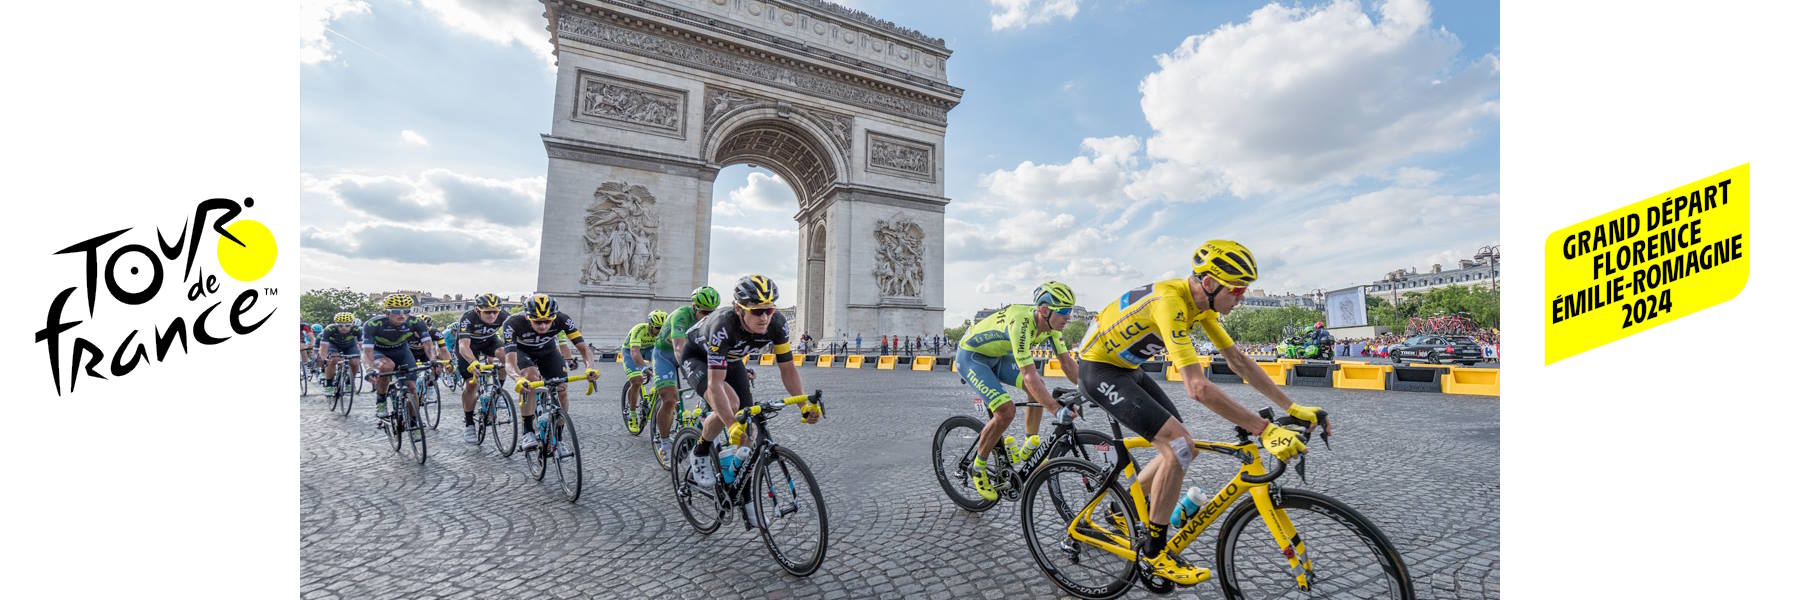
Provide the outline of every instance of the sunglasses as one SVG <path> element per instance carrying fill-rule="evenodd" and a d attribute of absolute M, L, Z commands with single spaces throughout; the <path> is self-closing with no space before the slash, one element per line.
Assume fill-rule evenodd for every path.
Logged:
<path fill-rule="evenodd" d="M 477 311 L 483 315 L 490 316 L 497 315 L 500 311 L 497 309 L 485 309 Z"/>
<path fill-rule="evenodd" d="M 412 313 L 411 309 L 387 309 L 386 312 L 390 315 L 404 315 Z"/>
<path fill-rule="evenodd" d="M 751 315 L 759 317 L 765 317 L 770 315 L 777 309 L 773 308 L 759 308 L 757 309 L 748 309 L 748 311 Z"/>
<path fill-rule="evenodd" d="M 1056 314 L 1062 316 L 1068 316 L 1072 315 L 1073 307 L 1066 307 L 1068 308 L 1059 309 L 1052 311 Z"/>
<path fill-rule="evenodd" d="M 1244 296 L 1247 291 L 1247 286 L 1243 287 L 1233 288 L 1228 289 L 1228 293 L 1233 296 L 1240 298 Z"/>
<path fill-rule="evenodd" d="M 555 319 L 553 318 L 551 319 L 530 319 L 530 322 L 534 325 L 549 325 L 553 323 Z"/>

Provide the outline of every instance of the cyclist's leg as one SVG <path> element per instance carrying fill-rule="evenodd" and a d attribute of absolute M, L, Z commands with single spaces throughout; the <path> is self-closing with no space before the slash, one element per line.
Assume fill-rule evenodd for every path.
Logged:
<path fill-rule="evenodd" d="M 999 361 L 959 348 L 955 362 L 960 371 L 960 375 L 977 394 L 979 404 L 991 414 L 977 440 L 975 450 L 977 458 L 985 460 L 1011 423 L 1016 412 L 995 368 Z"/>
<path fill-rule="evenodd" d="M 454 376 L 461 378 L 465 384 L 461 392 L 461 403 L 465 416 L 465 426 L 474 425 L 473 413 L 475 409 L 476 387 L 473 374 L 469 372 L 468 367 L 473 363 L 465 359 L 460 352 L 454 352 L 452 362 L 456 372 Z M 491 353 L 484 352 L 471 343 L 471 350 L 477 359 L 486 354 L 491 355 Z"/>
<path fill-rule="evenodd" d="M 1162 527 L 1168 523 L 1185 467 L 1193 452 L 1191 439 L 1166 395 L 1138 369 L 1126 369 L 1106 364 L 1082 360 L 1079 369 L 1080 386 L 1085 393 L 1132 432 L 1151 440 L 1158 454 L 1140 471 L 1138 479 L 1145 484 L 1145 495 L 1150 504 L 1150 513 L 1145 521 L 1154 538 L 1152 550 L 1160 551 Z M 1186 448 L 1178 455 L 1177 446 Z"/>
<path fill-rule="evenodd" d="M 728 413 L 725 423 L 729 424 L 736 409 L 740 409 L 755 401 L 747 373 L 747 368 L 742 361 L 730 361 L 727 368 L 725 382 L 730 393 L 734 398 L 735 407 L 733 413 Z M 752 443 L 755 433 L 754 428 L 748 428 L 746 437 L 741 442 L 744 446 Z"/>
<path fill-rule="evenodd" d="M 337 366 L 341 356 L 335 352 L 331 352 L 327 358 L 324 370 L 326 381 L 331 382 L 335 382 L 335 375 Z"/>
<path fill-rule="evenodd" d="M 530 357 L 537 368 L 537 373 L 545 380 L 565 377 L 568 375 L 565 364 L 557 351 L 552 350 Z M 566 415 L 569 411 L 567 396 L 567 386 L 561 386 L 558 391 L 558 404 L 561 411 Z"/>
<path fill-rule="evenodd" d="M 677 398 L 676 387 L 676 368 L 672 349 L 658 349 L 653 350 L 653 359 L 655 378 L 655 391 L 659 398 L 656 412 L 654 416 L 657 436 L 666 438 L 672 425 L 673 415 Z"/>
<path fill-rule="evenodd" d="M 621 366 L 627 378 L 627 384 L 626 397 L 642 397 L 642 392 L 641 386 L 643 381 L 643 365 L 633 358 L 630 347 L 620 349 L 621 357 Z"/>

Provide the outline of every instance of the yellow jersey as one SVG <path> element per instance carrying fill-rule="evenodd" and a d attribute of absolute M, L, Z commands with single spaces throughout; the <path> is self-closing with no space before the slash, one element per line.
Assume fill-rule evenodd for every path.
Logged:
<path fill-rule="evenodd" d="M 1081 346 L 1080 359 L 1134 369 L 1166 350 L 1170 360 L 1177 368 L 1200 362 L 1192 343 L 1190 332 L 1197 324 L 1221 351 L 1235 344 L 1220 324 L 1216 310 L 1200 311 L 1195 305 L 1186 279 L 1171 279 L 1134 288 L 1103 308 L 1096 318 Z"/>

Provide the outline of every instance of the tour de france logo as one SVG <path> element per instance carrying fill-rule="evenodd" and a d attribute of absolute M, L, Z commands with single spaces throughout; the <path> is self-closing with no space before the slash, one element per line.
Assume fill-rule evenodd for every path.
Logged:
<path fill-rule="evenodd" d="M 232 299 L 228 311 L 214 316 L 232 290 L 221 291 L 221 280 L 203 264 L 195 265 L 207 237 L 217 239 L 211 250 L 220 271 L 240 285 L 258 281 L 270 272 L 278 255 L 274 234 L 260 221 L 237 218 L 256 203 L 248 197 L 241 202 L 221 197 L 199 202 L 189 219 L 172 235 L 161 226 L 152 231 L 127 228 L 92 237 L 51 254 L 82 262 L 83 281 L 62 291 L 50 302 L 43 328 L 35 333 L 35 341 L 45 344 L 57 394 L 74 391 L 78 378 L 104 379 L 122 377 L 142 365 L 163 362 L 176 348 L 186 354 L 190 338 L 199 345 L 213 345 L 253 332 L 266 323 L 276 310 L 254 311 L 260 297 L 276 295 L 275 288 L 247 286 Z M 114 308 L 149 304 L 165 290 L 185 287 L 186 304 L 159 303 L 173 308 L 146 327 L 135 327 L 114 344 L 81 337 L 81 326 L 109 316 Z M 71 297 L 86 300 L 86 321 L 68 313 Z M 98 298 L 103 287 L 107 299 Z M 204 306 L 195 314 L 191 308 Z"/>

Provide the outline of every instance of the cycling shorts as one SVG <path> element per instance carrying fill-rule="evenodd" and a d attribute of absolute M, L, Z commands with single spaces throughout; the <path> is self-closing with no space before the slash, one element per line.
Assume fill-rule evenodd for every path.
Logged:
<path fill-rule="evenodd" d="M 654 389 L 659 391 L 666 388 L 676 387 L 676 362 L 673 349 L 656 348 L 653 352 L 652 361 L 654 366 L 655 382 Z"/>
<path fill-rule="evenodd" d="M 539 377 L 546 380 L 555 378 L 566 377 L 567 373 L 565 361 L 560 352 L 552 347 L 547 347 L 543 350 L 534 353 L 523 346 L 518 346 L 515 352 L 518 366 L 521 371 L 536 366 L 539 371 Z"/>
<path fill-rule="evenodd" d="M 1127 428 L 1146 439 L 1153 439 L 1170 418 L 1181 420 L 1179 413 L 1163 389 L 1150 377 L 1139 369 L 1128 369 L 1105 363 L 1082 359 L 1078 361 L 1080 389 Z"/>
<path fill-rule="evenodd" d="M 405 345 L 388 348 L 375 345 L 373 354 L 376 359 L 386 358 L 393 363 L 391 370 L 397 370 L 411 366 L 415 363 L 415 358 L 411 350 Z M 404 378 L 409 380 L 417 376 L 417 372 L 407 374 Z M 364 365 L 368 367 L 380 368 L 373 365 Z"/>
<path fill-rule="evenodd" d="M 500 346 L 497 340 L 491 340 L 484 344 L 480 341 L 471 340 L 470 349 L 478 361 L 483 357 L 496 357 Z M 456 370 L 465 381 L 473 381 L 475 376 L 468 371 L 471 362 L 467 361 L 459 350 L 454 352 L 454 361 Z"/>
<path fill-rule="evenodd" d="M 704 399 L 708 385 L 709 369 L 707 355 L 703 352 L 684 352 L 679 365 L 682 376 L 696 395 Z M 741 409 L 753 401 L 748 373 L 743 361 L 730 360 L 724 369 L 726 383 L 738 397 L 738 408 Z M 691 349 L 696 348 L 695 344 L 689 343 L 686 347 Z"/>
<path fill-rule="evenodd" d="M 621 363 L 625 372 L 628 376 L 637 374 L 644 370 L 645 364 L 637 361 L 633 356 L 629 348 L 620 349 L 621 359 Z M 650 347 L 644 347 L 639 350 L 640 353 L 650 351 Z"/>
<path fill-rule="evenodd" d="M 1022 376 L 1018 365 L 1012 356 L 990 357 L 965 349 L 959 349 L 955 358 L 955 364 L 959 375 L 977 392 L 981 399 L 977 404 L 987 410 L 990 414 L 1001 406 L 1012 401 L 1004 386 L 1022 387 Z"/>

